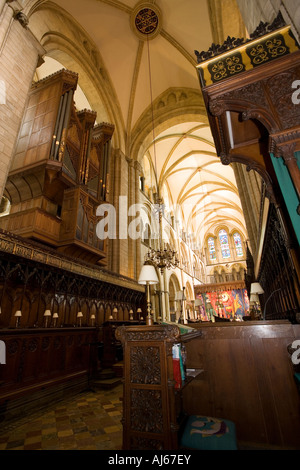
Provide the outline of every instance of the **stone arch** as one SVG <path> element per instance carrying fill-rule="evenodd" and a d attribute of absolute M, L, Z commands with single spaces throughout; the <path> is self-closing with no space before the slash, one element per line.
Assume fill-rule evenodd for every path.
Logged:
<path fill-rule="evenodd" d="M 173 272 L 170 277 L 169 280 L 169 304 L 171 320 L 175 322 L 176 312 L 178 310 L 178 306 L 176 300 L 176 293 L 180 291 L 180 283 L 178 278 L 176 274 Z"/>
<path fill-rule="evenodd" d="M 113 122 L 115 125 L 115 131 L 113 137 L 113 141 L 116 148 L 123 146 L 124 124 L 120 119 L 121 113 L 119 108 L 118 101 L 106 70 L 103 61 L 97 48 L 90 37 L 86 33 L 72 18 L 67 12 L 53 3 L 35 3 L 28 14 L 30 19 L 30 29 L 36 36 L 45 50 L 47 56 L 57 60 L 66 68 L 72 71 L 76 71 L 79 76 L 79 83 L 89 102 L 93 111 L 97 112 L 99 122 Z M 80 64 L 84 63 L 84 67 Z"/>
<path fill-rule="evenodd" d="M 184 119 L 185 122 L 196 121 L 194 122 L 208 123 L 208 120 L 203 101 L 202 94 L 193 89 L 181 89 L 173 88 L 166 91 L 154 100 L 153 105 L 154 123 L 152 119 L 152 112 L 151 107 L 147 108 L 133 128 L 130 152 L 133 158 L 139 161 L 143 158 L 146 149 L 153 140 L 153 123 L 156 135 L 171 127 Z M 168 98 L 172 96 L 171 100 Z"/>

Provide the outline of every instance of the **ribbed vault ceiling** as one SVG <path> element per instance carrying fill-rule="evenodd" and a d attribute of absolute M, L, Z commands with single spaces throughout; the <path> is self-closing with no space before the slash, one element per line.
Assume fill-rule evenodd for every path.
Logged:
<path fill-rule="evenodd" d="M 106 121 L 114 123 L 116 127 L 114 146 L 119 147 L 126 155 L 138 160 L 143 164 L 145 155 L 156 175 L 160 191 L 170 208 L 180 207 L 184 231 L 192 233 L 197 237 L 199 243 L 218 226 L 225 224 L 231 229 L 235 227 L 246 237 L 245 225 L 232 168 L 221 164 L 216 154 L 202 99 L 196 68 L 195 50 L 207 50 L 213 42 L 213 36 L 207 0 L 159 0 L 152 2 L 142 2 L 138 9 L 136 0 L 57 0 L 50 2 L 46 1 L 30 2 L 30 27 L 46 49 L 45 63 L 37 70 L 37 78 L 40 79 L 63 67 L 79 73 L 79 90 L 76 96 L 76 104 L 79 109 L 90 108 L 97 111 L 98 121 Z M 149 7 L 157 13 L 158 23 L 152 37 L 136 31 L 134 20 L 140 10 Z M 140 18 L 139 27 L 147 26 L 145 18 Z M 146 183 L 152 184 L 146 173 Z M 155 27 L 150 21 L 148 26 Z"/>

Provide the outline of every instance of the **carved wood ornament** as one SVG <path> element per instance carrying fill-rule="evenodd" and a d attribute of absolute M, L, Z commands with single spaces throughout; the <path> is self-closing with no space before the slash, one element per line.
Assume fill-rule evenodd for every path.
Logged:
<path fill-rule="evenodd" d="M 177 435 L 178 427 L 173 409 L 174 405 L 174 387 L 172 363 L 172 345 L 180 339 L 180 331 L 177 326 L 167 325 L 156 325 L 154 326 L 122 326 L 116 329 L 116 338 L 122 343 L 124 354 L 123 437 L 123 450 L 133 449 L 150 450 L 177 449 Z"/>
<path fill-rule="evenodd" d="M 238 162 L 246 164 L 248 170 L 254 169 L 261 175 L 266 184 L 267 194 L 271 201 L 275 203 L 274 186 L 274 171 L 269 163 L 271 151 L 276 157 L 283 157 L 300 200 L 300 177 L 294 152 L 300 149 L 300 105 L 295 104 L 292 99 L 293 90 L 292 85 L 300 75 L 300 54 L 299 47 L 291 32 L 290 27 L 285 26 L 280 14 L 271 26 L 263 22 L 247 41 L 228 38 L 223 46 L 215 45 L 206 53 L 196 53 L 199 63 L 197 67 L 201 86 L 217 151 L 223 164 Z"/>
<path fill-rule="evenodd" d="M 299 245 L 296 233 L 299 226 L 300 206 L 300 172 L 296 152 L 300 151 L 300 104 L 294 98 L 295 88 L 300 76 L 300 50 L 289 26 L 285 25 L 280 13 L 272 24 L 262 23 L 247 41 L 228 37 L 223 45 L 213 45 L 208 52 L 197 53 L 199 80 L 218 156 L 225 166 L 235 162 L 246 164 L 247 171 L 254 170 L 261 175 L 263 183 L 261 198 L 267 197 L 271 203 L 264 235 L 265 243 L 263 254 L 258 261 L 260 268 L 258 275 L 265 292 L 265 300 L 275 289 L 280 287 L 277 304 L 272 306 L 275 317 L 294 319 L 300 303 L 300 287 L 299 282 L 300 270 Z M 271 282 L 272 274 L 271 263 L 275 263 L 271 240 L 274 229 L 273 219 L 279 223 L 284 233 L 281 266 L 277 279 Z M 279 169 L 275 168 L 274 157 L 281 159 L 280 168 L 287 167 L 284 175 L 290 186 L 285 186 L 278 176 Z M 293 207 L 287 207 L 285 192 L 290 192 L 296 199 Z M 276 214 L 272 211 L 275 206 Z"/>

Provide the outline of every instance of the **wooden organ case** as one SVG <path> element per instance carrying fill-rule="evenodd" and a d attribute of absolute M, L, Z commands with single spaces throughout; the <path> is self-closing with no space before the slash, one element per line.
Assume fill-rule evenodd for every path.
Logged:
<path fill-rule="evenodd" d="M 109 167 L 110 143 L 114 130 L 114 126 L 106 123 L 95 125 L 96 113 L 88 110 L 77 112 L 74 99 L 78 75 L 65 69 L 33 84 L 30 92 L 12 166 L 9 173 L 4 195 L 10 202 L 10 213 L 0 218 L 0 228 L 55 248 L 60 252 L 93 264 L 106 265 L 106 249 L 105 241 L 98 238 L 96 234 L 96 207 L 108 200 L 109 186 Z"/>

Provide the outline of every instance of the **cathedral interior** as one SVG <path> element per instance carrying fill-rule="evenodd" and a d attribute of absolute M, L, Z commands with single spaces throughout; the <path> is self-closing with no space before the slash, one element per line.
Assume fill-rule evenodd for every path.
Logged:
<path fill-rule="evenodd" d="M 298 0 L 55 0 L 0 0 L 0 435 L 0 450 L 163 450 L 300 449 L 300 244 L 300 8 Z M 198 426 L 210 417 L 209 439 L 188 426 Z M 176 372 L 178 343 L 181 370 Z"/>

